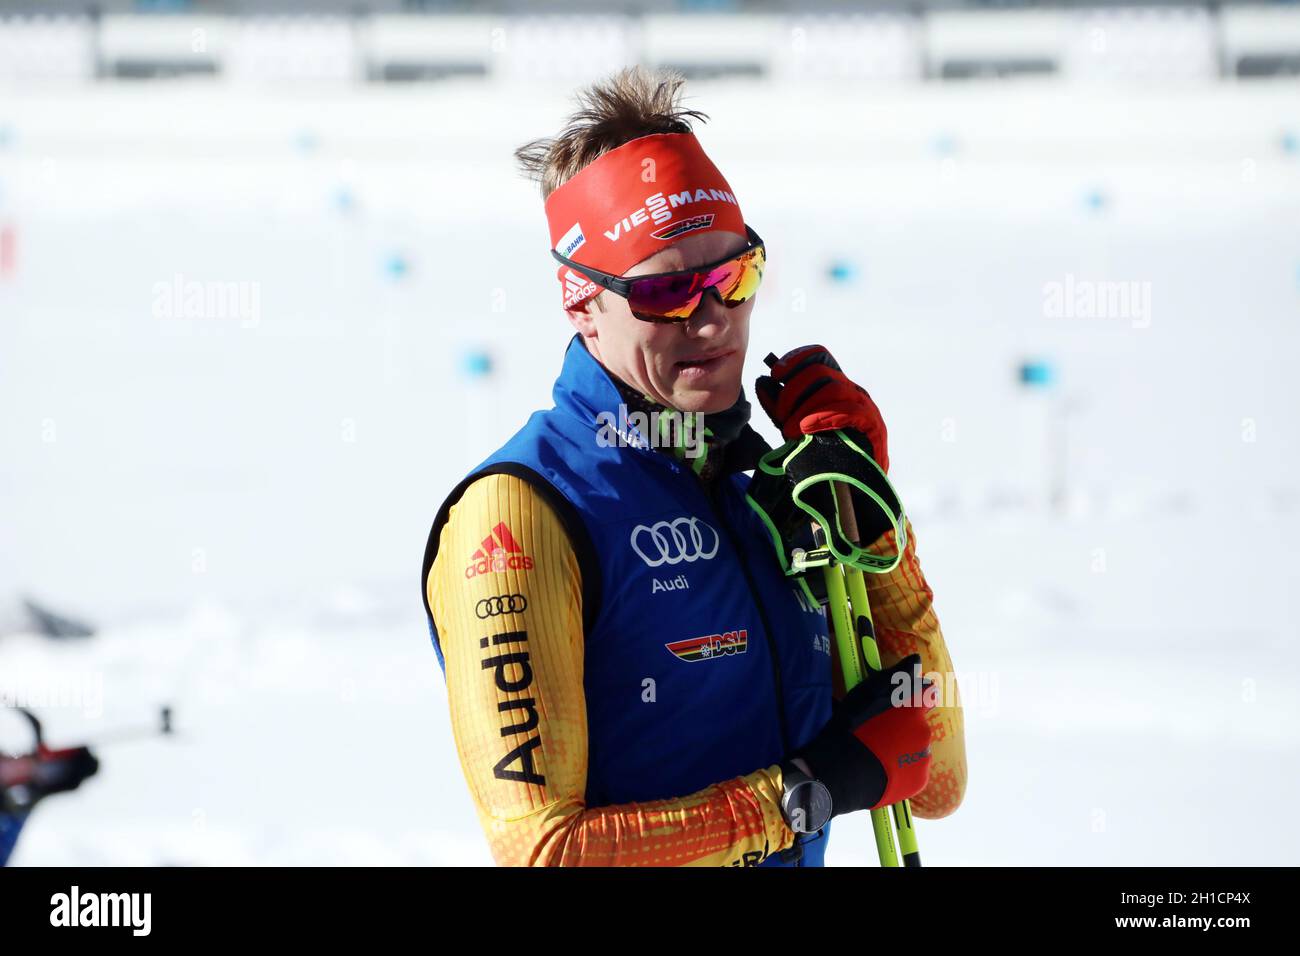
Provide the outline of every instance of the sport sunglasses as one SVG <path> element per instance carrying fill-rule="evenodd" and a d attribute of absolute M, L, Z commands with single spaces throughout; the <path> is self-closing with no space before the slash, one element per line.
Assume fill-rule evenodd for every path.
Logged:
<path fill-rule="evenodd" d="M 749 300 L 757 292 L 765 267 L 765 247 L 763 241 L 751 227 L 746 225 L 748 244 L 744 250 L 716 263 L 692 269 L 626 278 L 605 273 L 575 262 L 552 250 L 552 254 L 559 262 L 588 278 L 599 286 L 627 299 L 633 316 L 643 321 L 659 323 L 678 323 L 691 319 L 707 291 L 711 288 L 725 306 L 732 308 Z"/>

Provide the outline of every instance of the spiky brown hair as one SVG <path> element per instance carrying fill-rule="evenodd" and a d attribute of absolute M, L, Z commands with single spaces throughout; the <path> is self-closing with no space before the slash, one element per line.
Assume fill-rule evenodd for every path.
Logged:
<path fill-rule="evenodd" d="M 680 103 L 686 78 L 676 71 L 665 69 L 650 71 L 640 66 L 626 68 L 578 93 L 576 97 L 578 109 L 570 115 L 564 128 L 558 135 L 534 140 L 516 149 L 514 154 L 524 176 L 539 183 L 543 199 L 600 156 L 634 139 L 652 134 L 691 132 L 691 121 L 707 121 L 707 114 L 683 107 Z"/>

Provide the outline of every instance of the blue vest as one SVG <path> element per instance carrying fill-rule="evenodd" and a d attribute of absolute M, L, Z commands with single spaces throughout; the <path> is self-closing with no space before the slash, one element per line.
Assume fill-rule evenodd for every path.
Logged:
<path fill-rule="evenodd" d="M 17 840 L 26 819 L 26 813 L 16 814 L 11 814 L 0 812 L 0 867 L 6 866 L 9 858 L 16 845 Z"/>
<path fill-rule="evenodd" d="M 475 467 L 447 498 L 435 520 L 426 551 L 422 581 L 426 581 L 449 510 L 470 482 L 487 473 L 509 473 L 528 479 L 557 511 L 575 548 L 582 573 L 589 761 L 587 807 L 681 796 L 779 762 L 786 753 L 809 742 L 829 719 L 831 706 L 831 645 L 826 618 L 781 572 L 767 531 L 744 499 L 749 477 L 736 467 L 754 468 L 740 448 L 767 445 L 749 426 L 726 450 L 726 471 L 714 480 L 712 495 L 687 465 L 657 448 L 611 443 L 602 423 L 617 419 L 621 396 L 608 374 L 574 335 L 553 391 L 555 408 L 535 413 L 504 446 Z M 804 838 L 798 852 L 770 855 L 765 865 L 821 865 L 830 827 Z M 446 669 L 431 613 L 428 624 L 440 665 Z"/>

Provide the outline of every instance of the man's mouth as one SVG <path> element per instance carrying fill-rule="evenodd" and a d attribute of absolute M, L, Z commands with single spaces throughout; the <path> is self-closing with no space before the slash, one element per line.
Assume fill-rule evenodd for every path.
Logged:
<path fill-rule="evenodd" d="M 707 353 L 690 356 L 675 363 L 675 367 L 681 371 L 696 370 L 693 374 L 700 374 L 712 371 L 720 367 L 728 357 L 734 354 L 734 349 L 721 352 Z"/>

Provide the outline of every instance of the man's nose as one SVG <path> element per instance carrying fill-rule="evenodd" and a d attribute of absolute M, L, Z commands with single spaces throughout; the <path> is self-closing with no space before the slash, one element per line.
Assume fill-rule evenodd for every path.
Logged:
<path fill-rule="evenodd" d="M 729 320 L 727 307 L 723 303 L 718 291 L 714 286 L 705 290 L 695 312 L 685 324 L 687 332 L 692 335 L 703 337 L 715 336 L 725 331 Z"/>

